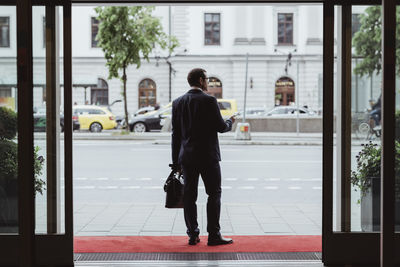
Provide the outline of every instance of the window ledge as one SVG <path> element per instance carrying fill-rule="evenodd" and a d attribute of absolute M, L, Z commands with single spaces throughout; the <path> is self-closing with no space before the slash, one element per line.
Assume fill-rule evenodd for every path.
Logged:
<path fill-rule="evenodd" d="M 249 38 L 242 37 L 238 37 L 234 39 L 234 45 L 258 45 L 262 46 L 266 45 L 266 42 L 264 38 L 257 38 L 259 37 L 249 39 Z"/>

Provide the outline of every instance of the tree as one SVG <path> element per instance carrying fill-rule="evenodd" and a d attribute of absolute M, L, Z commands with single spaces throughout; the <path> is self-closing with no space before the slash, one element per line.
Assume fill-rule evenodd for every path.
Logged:
<path fill-rule="evenodd" d="M 381 70 L 382 58 L 382 49 L 381 45 L 382 35 L 381 37 L 382 14 L 380 6 L 373 6 L 366 8 L 365 13 L 359 15 L 361 26 L 359 31 L 355 33 L 352 41 L 355 49 L 355 55 L 361 57 L 362 59 L 357 65 L 354 70 L 355 73 L 362 76 L 366 75 L 371 76 L 375 70 L 378 74 Z M 397 22 L 396 35 L 396 58 L 399 63 L 400 57 L 400 8 L 397 6 L 396 17 Z M 399 76 L 400 73 L 400 64 L 397 64 L 396 71 Z"/>
<path fill-rule="evenodd" d="M 125 127 L 129 132 L 127 101 L 127 78 L 126 71 L 129 65 L 136 65 L 136 68 L 140 68 L 142 59 L 149 61 L 149 55 L 157 46 L 163 49 L 168 49 L 170 54 L 178 45 L 178 40 L 174 37 L 169 37 L 163 30 L 160 20 L 151 14 L 155 7 L 145 6 L 120 7 L 115 6 L 99 7 L 95 9 L 99 22 L 99 30 L 96 38 L 99 47 L 101 47 L 105 55 L 106 62 L 109 72 L 109 79 L 118 78 L 123 82 L 123 92 L 125 119 Z"/>

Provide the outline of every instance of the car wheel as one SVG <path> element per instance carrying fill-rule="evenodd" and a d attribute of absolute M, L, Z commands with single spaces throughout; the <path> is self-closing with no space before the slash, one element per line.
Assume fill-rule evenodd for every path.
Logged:
<path fill-rule="evenodd" d="M 102 127 L 100 123 L 95 122 L 91 124 L 89 129 L 90 129 L 91 132 L 100 132 L 102 131 Z"/>
<path fill-rule="evenodd" d="M 146 132 L 146 125 L 142 122 L 138 122 L 134 124 L 132 128 L 132 131 L 137 133 L 141 133 Z"/>

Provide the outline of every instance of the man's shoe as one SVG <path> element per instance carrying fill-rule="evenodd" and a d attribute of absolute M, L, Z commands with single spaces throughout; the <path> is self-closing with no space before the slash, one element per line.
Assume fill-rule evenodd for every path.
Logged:
<path fill-rule="evenodd" d="M 189 240 L 188 244 L 191 245 L 195 245 L 200 242 L 200 240 L 199 236 L 191 236 L 189 239 Z"/>
<path fill-rule="evenodd" d="M 221 236 L 223 235 L 218 235 L 214 237 L 210 237 L 209 236 L 207 245 L 210 246 L 224 245 L 228 244 L 232 244 L 233 242 L 234 241 L 230 238 L 225 238 Z"/>

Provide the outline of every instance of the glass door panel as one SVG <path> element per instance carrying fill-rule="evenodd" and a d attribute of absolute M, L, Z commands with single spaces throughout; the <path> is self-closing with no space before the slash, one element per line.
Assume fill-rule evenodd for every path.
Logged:
<path fill-rule="evenodd" d="M 351 232 L 380 232 L 380 193 L 381 143 L 381 112 L 382 74 L 380 65 L 381 59 L 381 53 L 375 53 L 381 46 L 380 27 L 370 27 L 378 23 L 381 19 L 381 6 L 352 6 L 351 27 L 352 54 L 351 63 L 351 102 L 351 149 L 350 153 L 351 169 L 351 184 L 350 188 L 351 201 L 350 205 L 351 213 Z"/>
<path fill-rule="evenodd" d="M 0 234 L 18 234 L 18 198 L 17 194 L 18 178 L 18 150 L 17 129 L 18 125 L 17 106 L 17 62 L 16 58 L 17 54 L 16 39 L 16 6 L 1 6 L 0 9 Z"/>
<path fill-rule="evenodd" d="M 395 197 L 396 200 L 395 205 L 395 229 L 396 233 L 400 232 L 400 57 L 398 53 L 400 49 L 399 47 L 400 43 L 399 21 L 400 19 L 400 4 L 396 8 L 396 19 L 397 23 L 396 34 L 396 49 L 397 47 L 396 53 L 397 57 L 396 58 L 396 98 L 395 121 L 395 134 L 396 142 L 395 140 L 396 152 L 395 171 L 396 175 L 395 188 L 396 186 Z M 398 246 L 395 248 L 398 249 Z"/>
<path fill-rule="evenodd" d="M 381 6 L 360 6 L 340 5 L 332 7 L 330 3 L 325 3 L 325 13 L 324 52 L 325 65 L 324 70 L 324 114 L 327 123 L 334 119 L 335 142 L 332 150 L 328 138 L 324 138 L 324 169 L 324 178 L 326 186 L 324 186 L 324 215 L 329 223 L 324 222 L 323 251 L 323 260 L 326 265 L 343 264 L 352 264 L 359 265 L 374 264 L 378 265 L 380 260 L 380 231 L 381 171 L 382 165 L 381 148 L 383 144 L 381 132 L 382 105 L 380 101 L 382 90 L 382 70 L 381 29 L 382 13 Z M 331 85 L 334 89 L 332 100 L 327 99 L 331 89 Z M 399 93 L 397 92 L 396 100 L 398 110 L 400 108 Z M 324 125 L 324 135 L 330 136 Z M 399 89 L 399 77 L 395 87 Z M 330 116 L 330 104 L 334 115 Z M 395 236 L 396 245 L 399 241 L 398 236 Z M 396 258 L 397 264 L 400 258 Z"/>

